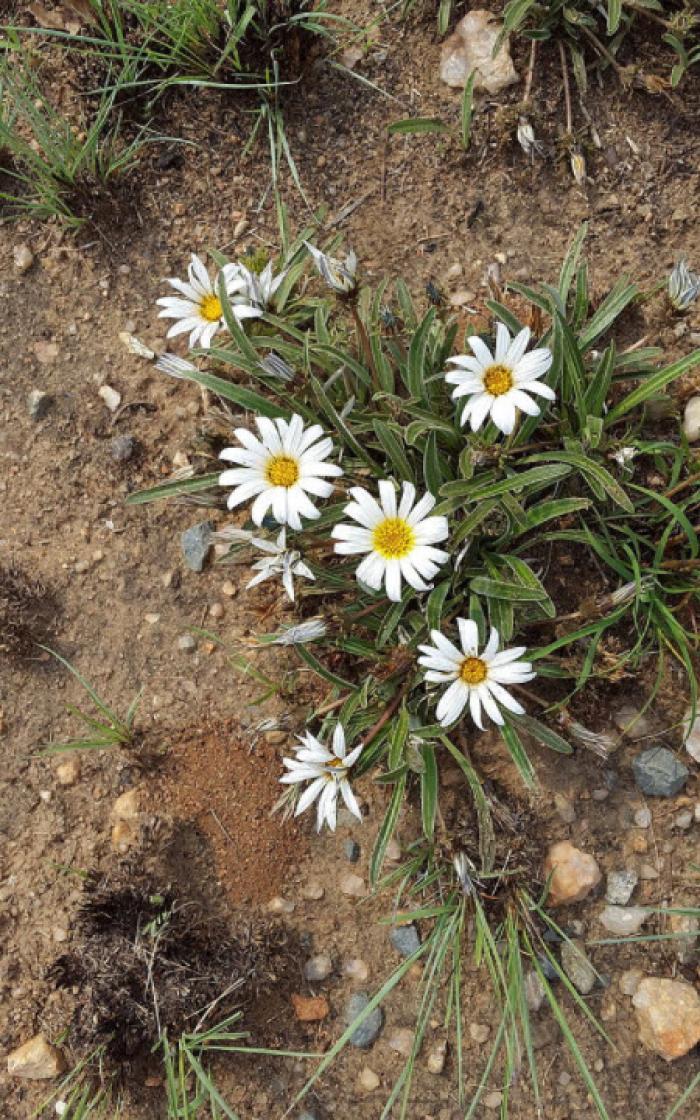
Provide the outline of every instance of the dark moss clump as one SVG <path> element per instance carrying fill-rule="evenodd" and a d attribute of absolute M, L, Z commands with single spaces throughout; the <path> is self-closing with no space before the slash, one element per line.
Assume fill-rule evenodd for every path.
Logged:
<path fill-rule="evenodd" d="M 46 641 L 55 607 L 45 587 L 39 581 L 30 579 L 18 566 L 12 565 L 8 567 L 0 567 L 0 654 L 22 659 L 37 653 L 37 644 Z"/>

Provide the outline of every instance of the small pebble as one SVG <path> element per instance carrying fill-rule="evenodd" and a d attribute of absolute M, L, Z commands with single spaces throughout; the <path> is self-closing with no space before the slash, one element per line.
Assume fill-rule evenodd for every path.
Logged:
<path fill-rule="evenodd" d="M 331 974 L 333 967 L 331 958 L 326 954 L 320 954 L 309 959 L 304 966 L 304 974 L 307 980 L 311 983 L 316 983 L 324 981 Z"/>
<path fill-rule="evenodd" d="M 38 389 L 30 390 L 27 399 L 27 407 L 29 415 L 32 420 L 38 421 L 44 418 L 50 410 L 54 402 L 51 395 Z"/>
<path fill-rule="evenodd" d="M 357 1087 L 358 1091 L 364 1094 L 368 1094 L 373 1092 L 380 1086 L 380 1079 L 374 1071 L 369 1067 L 365 1065 L 360 1072 L 357 1079 Z"/>
<path fill-rule="evenodd" d="M 35 258 L 29 246 L 23 243 L 13 246 L 13 261 L 15 269 L 21 274 L 25 273 L 32 267 Z"/>
<path fill-rule="evenodd" d="M 575 809 L 570 799 L 560 793 L 555 793 L 554 798 L 554 805 L 557 813 L 564 822 L 568 824 L 573 823 L 576 819 L 576 814 Z"/>
<path fill-rule="evenodd" d="M 687 768 L 673 752 L 664 747 L 653 747 L 639 753 L 632 761 L 632 767 L 636 783 L 647 796 L 666 797 L 673 797 L 683 788 L 689 776 Z"/>
<path fill-rule="evenodd" d="M 591 992 L 596 983 L 596 972 L 586 954 L 582 942 L 569 940 L 563 942 L 561 949 L 561 960 L 562 966 L 568 977 L 580 993 L 586 995 Z"/>
<path fill-rule="evenodd" d="M 694 814 L 692 810 L 684 810 L 674 818 L 674 824 L 677 829 L 684 831 L 690 828 L 693 822 Z"/>
<path fill-rule="evenodd" d="M 351 863 L 357 863 L 360 857 L 360 845 L 354 839 L 346 839 L 344 846 L 344 850 L 345 858 Z"/>
<path fill-rule="evenodd" d="M 650 915 L 646 909 L 641 907 L 623 907 L 610 905 L 605 907 L 599 916 L 599 921 L 608 931 L 618 936 L 629 936 L 637 933 Z"/>
<path fill-rule="evenodd" d="M 650 808 L 644 807 L 637 810 L 634 815 L 634 822 L 637 827 L 646 829 L 646 828 L 650 827 L 652 820 L 652 814 Z"/>
<path fill-rule="evenodd" d="M 301 888 L 301 894 L 304 899 L 313 901 L 317 901 L 323 898 L 325 893 L 325 890 L 322 884 L 317 880 L 311 879 Z"/>
<path fill-rule="evenodd" d="M 359 876 L 351 873 L 343 877 L 340 882 L 340 889 L 343 894 L 353 897 L 363 897 L 365 893 L 365 887 L 364 880 Z"/>
<path fill-rule="evenodd" d="M 648 863 L 643 863 L 640 868 L 639 876 L 641 880 L 649 881 L 659 879 L 659 872 L 656 867 Z"/>
<path fill-rule="evenodd" d="M 426 1064 L 428 1072 L 434 1075 L 440 1075 L 444 1070 L 447 1052 L 447 1040 L 443 1040 L 432 1048 L 427 1058 Z"/>
<path fill-rule="evenodd" d="M 209 610 L 209 614 L 212 618 L 217 619 L 221 619 L 224 614 L 224 609 L 222 604 L 218 602 L 215 602 L 210 605 Z"/>
<path fill-rule="evenodd" d="M 626 995 L 631 996 L 635 993 L 644 974 L 641 969 L 632 969 L 622 973 L 619 983 L 621 991 Z"/>
<path fill-rule="evenodd" d="M 109 448 L 112 459 L 116 462 L 124 463 L 130 460 L 134 454 L 135 446 L 135 438 L 127 434 L 114 437 L 110 442 Z"/>
<path fill-rule="evenodd" d="M 608 874 L 605 898 L 608 903 L 625 906 L 630 900 L 638 881 L 638 875 L 634 870 L 628 869 L 612 871 Z"/>
<path fill-rule="evenodd" d="M 213 529 L 213 524 L 209 521 L 202 521 L 190 527 L 181 534 L 180 543 L 185 563 L 190 570 L 198 573 L 202 571 L 211 546 L 211 536 Z"/>
<path fill-rule="evenodd" d="M 473 1041 L 479 1044 L 482 1044 L 486 1042 L 490 1033 L 490 1028 L 487 1024 L 474 1023 L 469 1024 L 469 1034 Z"/>
<path fill-rule="evenodd" d="M 56 776 L 60 785 L 67 787 L 74 785 L 79 780 L 81 769 L 80 761 L 76 754 L 69 757 L 58 765 L 56 769 Z"/>
<path fill-rule="evenodd" d="M 415 1040 L 415 1032 L 407 1028 L 399 1028 L 392 1032 L 387 1039 L 387 1043 L 389 1048 L 402 1055 L 408 1057 L 413 1051 Z"/>
<path fill-rule="evenodd" d="M 530 970 L 525 974 L 524 989 L 526 1002 L 529 1010 L 535 1012 L 539 1011 L 545 999 L 546 995 L 545 990 L 539 975 L 534 970 Z"/>
<path fill-rule="evenodd" d="M 697 442 L 700 438 L 700 396 L 693 396 L 688 401 L 685 407 L 683 419 L 683 431 L 689 443 Z"/>
<path fill-rule="evenodd" d="M 413 955 L 420 947 L 421 943 L 417 928 L 414 924 L 402 926 L 396 927 L 390 931 L 389 936 L 391 943 L 400 955 L 407 958 Z"/>
<path fill-rule="evenodd" d="M 275 896 L 268 902 L 267 907 L 268 912 L 274 914 L 289 914 L 293 912 L 295 908 L 295 903 L 280 896 Z"/>
<path fill-rule="evenodd" d="M 98 389 L 98 394 L 102 399 L 107 407 L 112 412 L 116 412 L 120 405 L 122 399 L 121 394 L 109 385 L 105 384 Z"/>
<path fill-rule="evenodd" d="M 221 590 L 223 594 L 227 597 L 231 598 L 237 594 L 237 590 L 236 585 L 229 580 L 228 580 L 223 583 Z"/>
<path fill-rule="evenodd" d="M 500 1109 L 503 1099 L 503 1093 L 496 1091 L 494 1091 L 487 1094 L 483 1099 L 484 1107 L 490 1110 Z"/>
<path fill-rule="evenodd" d="M 381 1007 L 375 1007 L 358 1027 L 353 1031 L 349 1041 L 353 1046 L 363 1049 L 369 1048 L 376 1040 L 382 1028 L 383 1022 L 383 1013 Z M 348 999 L 345 1008 L 345 1022 L 349 1025 L 361 1014 L 365 1011 L 370 1002 L 370 996 L 365 992 L 357 992 Z"/>
<path fill-rule="evenodd" d="M 196 651 L 197 645 L 195 638 L 192 635 L 186 634 L 179 637 L 177 644 L 180 651 L 190 653 Z"/>
<path fill-rule="evenodd" d="M 343 974 L 356 982 L 364 982 L 367 978 L 369 974 L 369 970 L 365 961 L 359 958 L 354 958 L 345 962 L 343 966 Z"/>

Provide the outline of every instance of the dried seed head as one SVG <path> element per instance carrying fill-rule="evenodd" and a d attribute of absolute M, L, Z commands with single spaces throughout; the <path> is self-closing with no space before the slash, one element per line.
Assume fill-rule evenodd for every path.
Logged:
<path fill-rule="evenodd" d="M 535 137 L 534 131 L 529 121 L 524 117 L 519 117 L 516 135 L 518 142 L 526 155 L 533 159 L 535 154 L 541 153 L 541 148 Z"/>
<path fill-rule="evenodd" d="M 681 313 L 686 313 L 700 293 L 700 276 L 691 271 L 685 259 L 681 258 L 672 270 L 668 280 L 668 298 L 674 309 Z"/>
<path fill-rule="evenodd" d="M 578 151 L 573 151 L 571 155 L 571 171 L 576 182 L 580 187 L 586 181 L 586 164 L 583 155 Z"/>

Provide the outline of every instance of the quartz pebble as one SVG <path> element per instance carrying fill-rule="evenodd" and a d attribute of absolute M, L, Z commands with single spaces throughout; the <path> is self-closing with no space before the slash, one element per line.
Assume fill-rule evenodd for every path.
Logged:
<path fill-rule="evenodd" d="M 413 1051 L 415 1043 L 415 1032 L 408 1028 L 400 1028 L 393 1031 L 386 1039 L 388 1047 L 401 1055 L 408 1057 Z"/>
<path fill-rule="evenodd" d="M 116 412 L 120 405 L 122 399 L 121 394 L 112 387 L 104 383 L 98 390 L 98 395 L 101 397 L 109 411 Z"/>
<path fill-rule="evenodd" d="M 332 971 L 333 967 L 331 958 L 326 954 L 320 954 L 309 959 L 304 966 L 304 974 L 306 978 L 310 983 L 321 982 L 328 978 Z"/>
<path fill-rule="evenodd" d="M 651 810 L 645 807 L 636 811 L 634 815 L 634 822 L 636 827 L 645 829 L 650 827 L 652 820 Z"/>
<path fill-rule="evenodd" d="M 376 1073 L 368 1066 L 364 1066 L 360 1072 L 357 1079 L 357 1088 L 360 1093 L 367 1094 L 374 1092 L 380 1086 L 380 1079 Z"/>
<path fill-rule="evenodd" d="M 78 757 L 74 755 L 69 757 L 58 765 L 56 769 L 56 775 L 58 783 L 63 786 L 68 787 L 74 785 L 79 779 L 81 770 L 80 761 Z"/>
<path fill-rule="evenodd" d="M 345 962 L 343 966 L 343 974 L 355 982 L 361 983 L 365 981 L 369 974 L 369 970 L 365 961 L 359 958 L 354 958 Z"/>
<path fill-rule="evenodd" d="M 109 448 L 112 459 L 116 462 L 122 463 L 130 460 L 134 454 L 135 446 L 135 439 L 130 435 L 125 434 L 114 437 L 110 442 Z"/>
<path fill-rule="evenodd" d="M 637 989 L 643 977 L 643 972 L 639 969 L 626 970 L 621 974 L 619 983 L 621 991 L 626 995 L 633 996 Z"/>
<path fill-rule="evenodd" d="M 7 1070 L 9 1075 L 34 1080 L 44 1080 L 56 1078 L 65 1070 L 66 1066 L 63 1056 L 59 1050 L 48 1042 L 43 1034 L 38 1034 L 28 1041 L 7 1055 Z"/>
<path fill-rule="evenodd" d="M 644 978 L 640 983 L 632 999 L 638 1020 L 640 1040 L 649 1048 L 669 1061 L 682 1057 L 695 1047 L 700 1040 L 700 997 L 693 987 L 684 981 L 659 978 Z"/>
<path fill-rule="evenodd" d="M 351 873 L 343 877 L 340 882 L 340 889 L 342 893 L 351 897 L 363 897 L 365 893 L 365 885 L 363 880 L 360 876 Z"/>
<path fill-rule="evenodd" d="M 689 964 L 696 954 L 698 941 L 700 934 L 700 921 L 696 915 L 675 913 L 669 915 L 669 924 L 671 932 L 677 936 L 673 942 L 677 958 L 681 964 Z M 685 935 L 679 938 L 677 934 Z"/>
<path fill-rule="evenodd" d="M 13 246 L 13 261 L 15 269 L 21 274 L 26 273 L 32 267 L 35 258 L 29 246 L 24 243 Z"/>
<path fill-rule="evenodd" d="M 433 1047 L 428 1055 L 426 1063 L 428 1072 L 434 1075 L 439 1075 L 443 1073 L 447 1054 L 447 1040 L 442 1040 Z"/>
<path fill-rule="evenodd" d="M 485 1108 L 491 1110 L 500 1109 L 503 1099 L 503 1094 L 498 1091 L 492 1091 L 483 1098 L 483 1103 Z"/>
<path fill-rule="evenodd" d="M 475 1023 L 471 1023 L 469 1026 L 469 1033 L 472 1040 L 478 1044 L 482 1044 L 486 1042 L 490 1033 L 490 1029 L 487 1024 Z"/>
<path fill-rule="evenodd" d="M 700 396 L 693 396 L 688 401 L 685 407 L 683 419 L 683 431 L 689 443 L 697 442 L 700 438 Z"/>
<path fill-rule="evenodd" d="M 141 814 L 140 797 L 137 789 L 133 788 L 121 794 L 113 804 L 111 812 L 112 825 L 111 838 L 112 847 L 121 854 L 136 846 L 140 839 L 140 824 Z"/>
<path fill-rule="evenodd" d="M 289 914 L 293 912 L 295 908 L 295 903 L 280 896 L 275 896 L 268 902 L 267 907 L 268 912 L 274 914 Z"/>
<path fill-rule="evenodd" d="M 177 644 L 179 650 L 183 652 L 191 653 L 195 651 L 197 647 L 197 644 L 195 638 L 189 634 L 179 636 Z"/>
<path fill-rule="evenodd" d="M 324 896 L 325 890 L 322 884 L 317 880 L 311 879 L 302 887 L 301 892 L 302 897 L 306 900 L 315 901 L 321 900 Z"/>
<path fill-rule="evenodd" d="M 649 916 L 649 911 L 642 907 L 625 907 L 608 905 L 601 912 L 599 916 L 600 923 L 610 932 L 618 936 L 629 936 L 637 933 Z"/>
<path fill-rule="evenodd" d="M 493 51 L 504 26 L 489 11 L 478 9 L 468 12 L 458 23 L 453 34 L 446 40 L 441 49 L 440 79 L 451 87 L 463 88 L 472 72 L 476 71 L 475 90 L 484 90 L 493 94 L 518 81 L 518 75 L 514 67 L 510 53 L 509 36 L 505 36 L 503 43 L 494 58 Z"/>
<path fill-rule="evenodd" d="M 608 874 L 605 898 L 608 903 L 625 906 L 630 899 L 638 882 L 638 874 L 630 868 L 616 871 L 612 871 Z"/>
<path fill-rule="evenodd" d="M 575 847 L 568 841 L 561 841 L 551 846 L 546 857 L 544 869 L 546 877 L 551 876 L 548 900 L 550 906 L 558 906 L 581 901 L 597 886 L 601 879 L 601 873 L 595 858 Z"/>
<path fill-rule="evenodd" d="M 674 818 L 674 826 L 681 831 L 687 831 L 691 826 L 694 819 L 694 812 L 691 810 L 684 810 Z"/>

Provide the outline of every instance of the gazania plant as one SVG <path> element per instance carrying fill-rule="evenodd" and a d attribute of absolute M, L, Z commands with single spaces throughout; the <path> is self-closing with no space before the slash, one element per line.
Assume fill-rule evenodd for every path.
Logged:
<path fill-rule="evenodd" d="M 231 510 L 230 559 L 250 564 L 251 585 L 278 580 L 281 604 L 293 593 L 298 619 L 278 635 L 260 635 L 260 646 L 282 641 L 316 679 L 303 743 L 280 775 L 290 812 L 316 808 L 317 824 L 335 827 L 338 797 L 357 815 L 356 779 L 368 774 L 387 788 L 387 805 L 370 861 L 371 881 L 380 883 L 386 850 L 406 798 L 419 801 L 423 833 L 401 875 L 402 890 L 429 897 L 411 908 L 436 918 L 442 963 L 453 961 L 469 907 L 481 923 L 492 920 L 479 899 L 497 894 L 511 873 L 497 867 L 489 850 L 499 812 L 469 756 L 486 724 L 501 738 L 526 786 L 537 779 L 533 752 L 543 747 L 567 755 L 596 738 L 579 709 L 584 692 L 602 695 L 633 669 L 648 674 L 653 696 L 673 666 L 695 704 L 693 609 L 698 597 L 697 497 L 683 440 L 659 434 L 651 409 L 672 383 L 700 363 L 700 350 L 668 365 L 651 346 L 616 342 L 617 326 L 644 294 L 624 278 L 602 299 L 592 302 L 582 252 L 585 228 L 573 241 L 556 283 L 536 288 L 512 283 L 501 301 L 486 301 L 482 317 L 466 326 L 436 305 L 420 311 L 403 281 L 363 287 L 361 263 L 308 242 L 309 230 L 291 243 L 282 224 L 283 251 L 264 275 L 282 277 L 267 308 L 233 263 L 217 258 L 221 330 L 184 362 L 161 356 L 157 367 L 207 389 L 250 421 L 222 426 L 200 475 L 160 484 L 131 498 L 134 503 L 187 494 Z M 513 957 L 496 985 L 507 1006 L 536 936 L 547 924 L 530 882 L 513 889 L 523 920 L 493 918 L 491 968 L 501 969 L 496 943 L 505 935 Z M 440 774 L 447 765 L 461 769 L 481 840 L 469 851 L 444 842 L 445 820 L 440 808 Z M 512 1055 L 526 1013 L 520 992 L 499 1038 Z M 247 322 L 239 314 L 243 297 L 260 312 Z"/>

